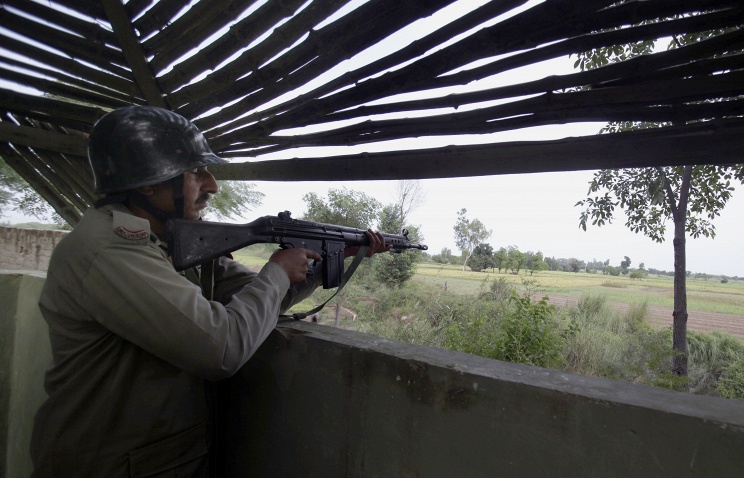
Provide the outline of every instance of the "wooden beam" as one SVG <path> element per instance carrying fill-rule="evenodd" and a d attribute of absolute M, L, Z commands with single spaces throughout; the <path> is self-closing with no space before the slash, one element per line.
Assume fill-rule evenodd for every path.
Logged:
<path fill-rule="evenodd" d="M 584 170 L 648 167 L 693 164 L 718 164 L 724 158 L 740 158 L 744 130 L 744 119 L 726 121 L 718 121 L 676 128 L 668 128 L 547 141 L 513 142 L 468 146 L 453 146 L 429 149 L 360 154 L 329 157 L 307 158 L 224 164 L 210 167 L 216 178 L 222 180 L 305 181 L 401 180 L 406 179 L 423 179 Z"/>
<path fill-rule="evenodd" d="M 87 157 L 87 139 L 83 137 L 69 134 L 62 134 L 30 127 L 17 125 L 7 122 L 0 122 L 0 142 L 4 142 L 37 148 L 64 154 Z"/>
<path fill-rule="evenodd" d="M 136 82 L 140 88 L 149 105 L 167 108 L 168 106 L 150 69 L 147 60 L 143 54 L 138 41 L 132 29 L 132 25 L 120 0 L 101 0 L 107 16 L 117 38 L 124 55 L 133 73 Z"/>

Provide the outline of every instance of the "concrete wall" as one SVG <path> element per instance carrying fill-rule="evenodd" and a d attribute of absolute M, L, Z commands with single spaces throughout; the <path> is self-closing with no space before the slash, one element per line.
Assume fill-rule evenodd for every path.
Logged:
<path fill-rule="evenodd" d="M 51 353 L 48 336 L 48 330 L 37 305 L 45 277 L 45 273 L 21 273 L 0 271 L 0 356 L 0 449 L 0 477 L 17 478 L 29 477 L 32 469 L 29 451 L 30 436 L 36 411 L 46 397 L 43 387 L 44 372 L 51 363 Z"/>
<path fill-rule="evenodd" d="M 59 230 L 40 230 L 0 226 L 0 270 L 47 270 L 52 251 L 56 245 L 68 232 Z"/>
<path fill-rule="evenodd" d="M 725 477 L 744 476 L 744 402 L 696 396 L 621 382 L 576 376 L 560 372 L 495 361 L 442 350 L 397 343 L 374 336 L 302 322 L 282 323 L 245 367 L 233 378 L 223 382 L 218 408 L 223 432 L 218 436 L 219 462 L 225 477 L 489 477 L 500 476 L 513 477 Z M 0 359 L 0 385 L 5 393 L 0 396 L 0 476 L 28 477 L 28 443 L 33 416 L 44 397 L 42 385 L 50 355 L 45 326 L 36 305 L 43 281 L 42 275 L 0 272 Z"/>
<path fill-rule="evenodd" d="M 224 405 L 225 427 L 222 464 L 226 467 L 225 476 L 258 477 L 497 477 L 744 477 L 744 402 L 697 396 L 628 383 L 589 378 L 434 349 L 391 342 L 378 337 L 305 323 L 292 323 L 275 332 L 243 370 L 230 381 Z"/>

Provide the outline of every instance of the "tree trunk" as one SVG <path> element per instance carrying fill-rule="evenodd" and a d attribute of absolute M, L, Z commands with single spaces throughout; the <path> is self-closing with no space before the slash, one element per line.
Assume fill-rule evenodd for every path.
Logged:
<path fill-rule="evenodd" d="M 687 323 L 688 317 L 686 287 L 686 230 L 687 213 L 690 185 L 692 174 L 692 166 L 688 165 L 684 167 L 679 193 L 679 202 L 675 207 L 669 183 L 666 182 L 667 195 L 671 203 L 674 222 L 674 298 L 673 321 L 673 346 L 674 356 L 672 366 L 672 372 L 680 376 L 687 376 L 688 367 Z"/>
<path fill-rule="evenodd" d="M 688 316 L 686 290 L 686 257 L 685 220 L 680 221 L 675 221 L 674 226 L 675 230 L 673 243 L 674 247 L 674 298 L 673 321 L 673 347 L 675 354 L 673 361 L 672 368 L 673 372 L 678 375 L 683 376 L 687 376 L 688 366 L 687 323 Z"/>

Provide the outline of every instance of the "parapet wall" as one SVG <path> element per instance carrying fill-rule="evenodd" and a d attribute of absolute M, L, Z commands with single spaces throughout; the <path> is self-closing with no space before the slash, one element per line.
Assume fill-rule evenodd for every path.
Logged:
<path fill-rule="evenodd" d="M 0 226 L 0 237 L 2 241 L 0 245 L 0 270 L 47 270 L 52 251 L 56 245 L 68 232 L 60 230 L 40 230 Z"/>
<path fill-rule="evenodd" d="M 225 407 L 224 457 L 219 462 L 227 467 L 224 476 L 259 477 L 321 476 L 326 477 L 573 477 L 744 477 L 744 403 L 595 378 L 491 360 L 460 353 L 393 342 L 375 336 L 312 324 L 295 322 L 279 327 L 240 373 L 231 380 Z"/>

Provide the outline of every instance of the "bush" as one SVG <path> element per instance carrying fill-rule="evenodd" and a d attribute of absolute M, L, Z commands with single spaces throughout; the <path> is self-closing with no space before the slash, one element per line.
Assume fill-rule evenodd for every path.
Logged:
<path fill-rule="evenodd" d="M 721 397 L 732 399 L 744 400 L 744 358 L 737 358 L 721 375 L 718 380 L 716 390 Z"/>
<path fill-rule="evenodd" d="M 689 363 L 688 372 L 691 392 L 708 395 L 719 395 L 719 383 L 722 377 L 725 377 L 722 389 L 727 393 L 736 395 L 738 390 L 744 387 L 744 381 L 741 381 L 744 370 L 737 370 L 740 362 L 744 361 L 744 343 L 730 335 L 719 332 L 702 333 L 690 331 L 688 336 L 689 350 Z M 744 398 L 743 394 L 738 398 Z"/>
<path fill-rule="evenodd" d="M 532 301 L 528 295 L 519 296 L 513 291 L 508 301 L 508 307 L 501 322 L 498 338 L 495 344 L 492 357 L 500 360 L 544 367 L 555 367 L 563 365 L 563 354 L 568 337 L 575 333 L 575 329 L 570 326 L 564 330 L 557 326 L 555 306 L 547 303 L 547 297 L 539 301 Z"/>

